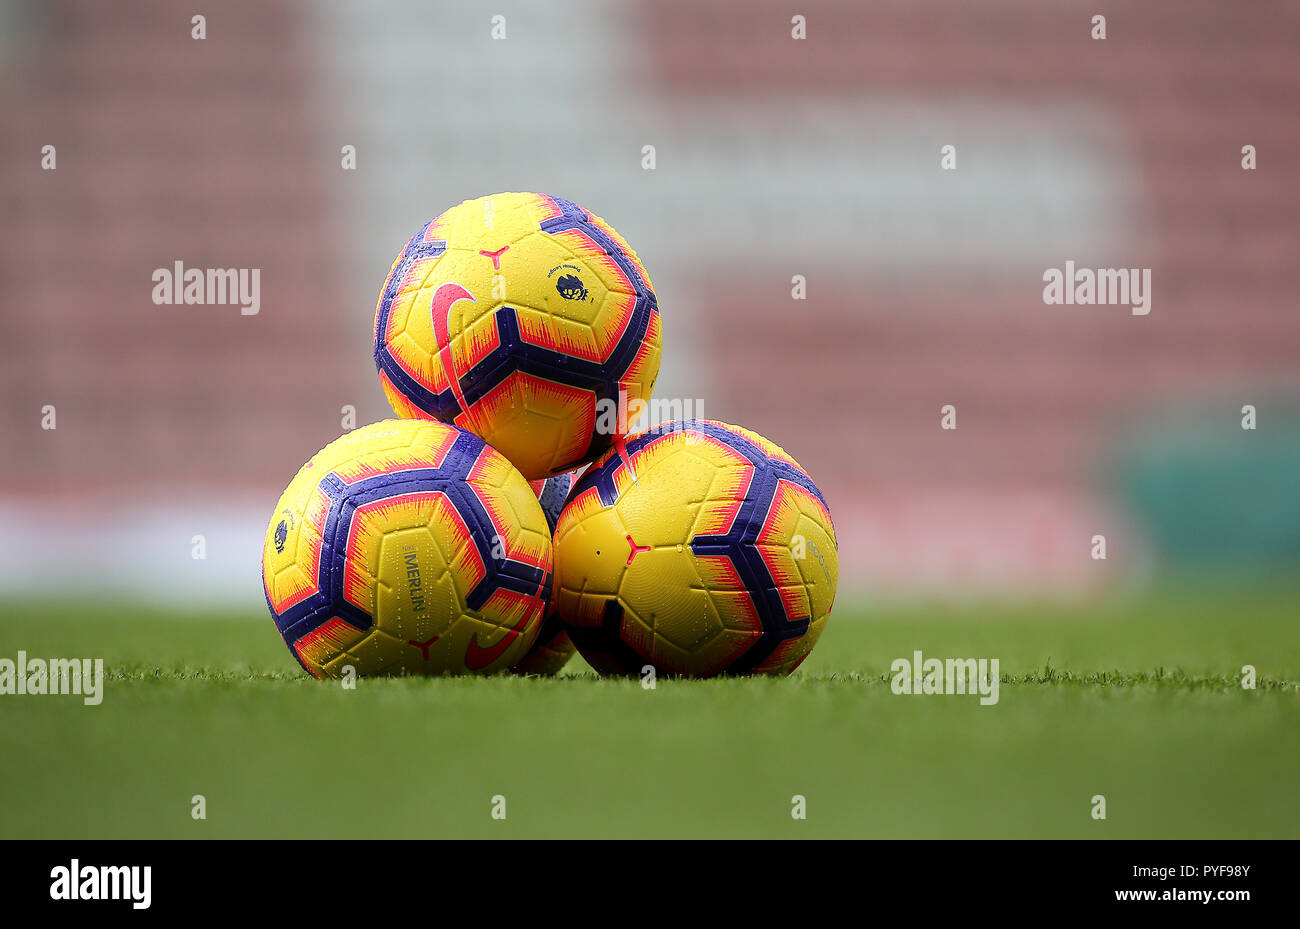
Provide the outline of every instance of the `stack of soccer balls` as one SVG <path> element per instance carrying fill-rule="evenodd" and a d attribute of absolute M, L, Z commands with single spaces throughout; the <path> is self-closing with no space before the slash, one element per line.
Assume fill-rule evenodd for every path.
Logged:
<path fill-rule="evenodd" d="M 262 568 L 267 604 L 292 655 L 312 676 L 557 672 L 577 650 L 601 674 L 709 677 L 719 674 L 788 674 L 808 655 L 828 619 L 838 581 L 837 542 L 824 498 L 807 474 L 784 450 L 749 430 L 701 419 L 664 423 L 630 436 L 621 412 L 649 401 L 661 360 L 660 316 L 650 279 L 636 254 L 603 219 L 564 199 L 528 193 L 506 193 L 464 202 L 427 224 L 404 246 L 384 283 L 375 315 L 374 355 L 382 387 L 398 417 L 355 430 L 327 445 L 300 470 L 277 503 L 266 534 Z"/>

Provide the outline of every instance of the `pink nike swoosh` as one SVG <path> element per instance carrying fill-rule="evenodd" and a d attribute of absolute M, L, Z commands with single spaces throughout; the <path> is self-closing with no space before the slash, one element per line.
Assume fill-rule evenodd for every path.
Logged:
<path fill-rule="evenodd" d="M 511 629 L 503 637 L 500 641 L 487 648 L 481 647 L 478 642 L 478 633 L 471 639 L 465 657 L 466 666 L 471 670 L 479 670 L 489 665 L 500 657 L 520 635 L 526 627 L 534 612 L 530 611 Z"/>

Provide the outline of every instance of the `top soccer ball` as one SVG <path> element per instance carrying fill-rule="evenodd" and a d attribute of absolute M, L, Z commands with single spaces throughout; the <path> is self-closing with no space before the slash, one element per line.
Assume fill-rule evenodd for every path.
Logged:
<path fill-rule="evenodd" d="M 441 420 L 469 430 L 500 451 L 531 481 L 571 470 L 601 455 L 618 435 L 620 392 L 624 404 L 649 400 L 660 365 L 661 338 L 659 314 L 652 284 L 634 251 L 605 221 L 567 200 L 532 193 L 503 193 L 464 202 L 428 223 L 399 254 L 381 292 L 376 314 L 374 356 L 383 388 L 398 416 Z"/>

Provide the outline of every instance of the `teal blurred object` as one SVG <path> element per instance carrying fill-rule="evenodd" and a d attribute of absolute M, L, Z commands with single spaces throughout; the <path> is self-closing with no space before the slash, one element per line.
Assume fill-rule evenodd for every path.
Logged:
<path fill-rule="evenodd" d="M 1150 428 L 1133 432 L 1121 447 L 1115 471 L 1117 488 L 1131 515 L 1155 545 L 1165 567 L 1278 570 L 1300 568 L 1300 397 L 1257 403 L 1256 429 L 1243 429 L 1240 408 L 1227 403 L 1197 406 L 1197 410 L 1159 419 Z M 1218 414 L 1211 421 L 1205 413 L 1212 409 Z"/>

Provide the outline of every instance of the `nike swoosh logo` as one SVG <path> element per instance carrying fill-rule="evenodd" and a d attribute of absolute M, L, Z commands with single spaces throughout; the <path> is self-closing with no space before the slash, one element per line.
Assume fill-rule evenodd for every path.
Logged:
<path fill-rule="evenodd" d="M 431 300 L 431 315 L 436 338 L 440 347 L 438 354 L 442 366 L 458 404 L 464 413 L 469 413 L 469 407 L 462 393 L 458 374 L 455 369 L 449 329 L 449 318 L 452 307 L 462 300 L 476 301 L 472 294 L 458 283 L 446 282 L 438 287 Z"/>
<path fill-rule="evenodd" d="M 626 448 L 626 438 L 619 438 L 614 441 L 614 447 L 623 464 L 632 478 L 635 485 L 639 488 L 639 481 L 633 468 L 631 460 Z"/>
<path fill-rule="evenodd" d="M 471 639 L 465 657 L 465 662 L 468 669 L 473 670 L 479 670 L 489 665 L 498 659 L 514 642 L 524 630 L 536 611 L 530 610 L 514 627 L 507 631 L 500 641 L 487 648 L 483 648 L 479 645 L 477 632 Z"/>

